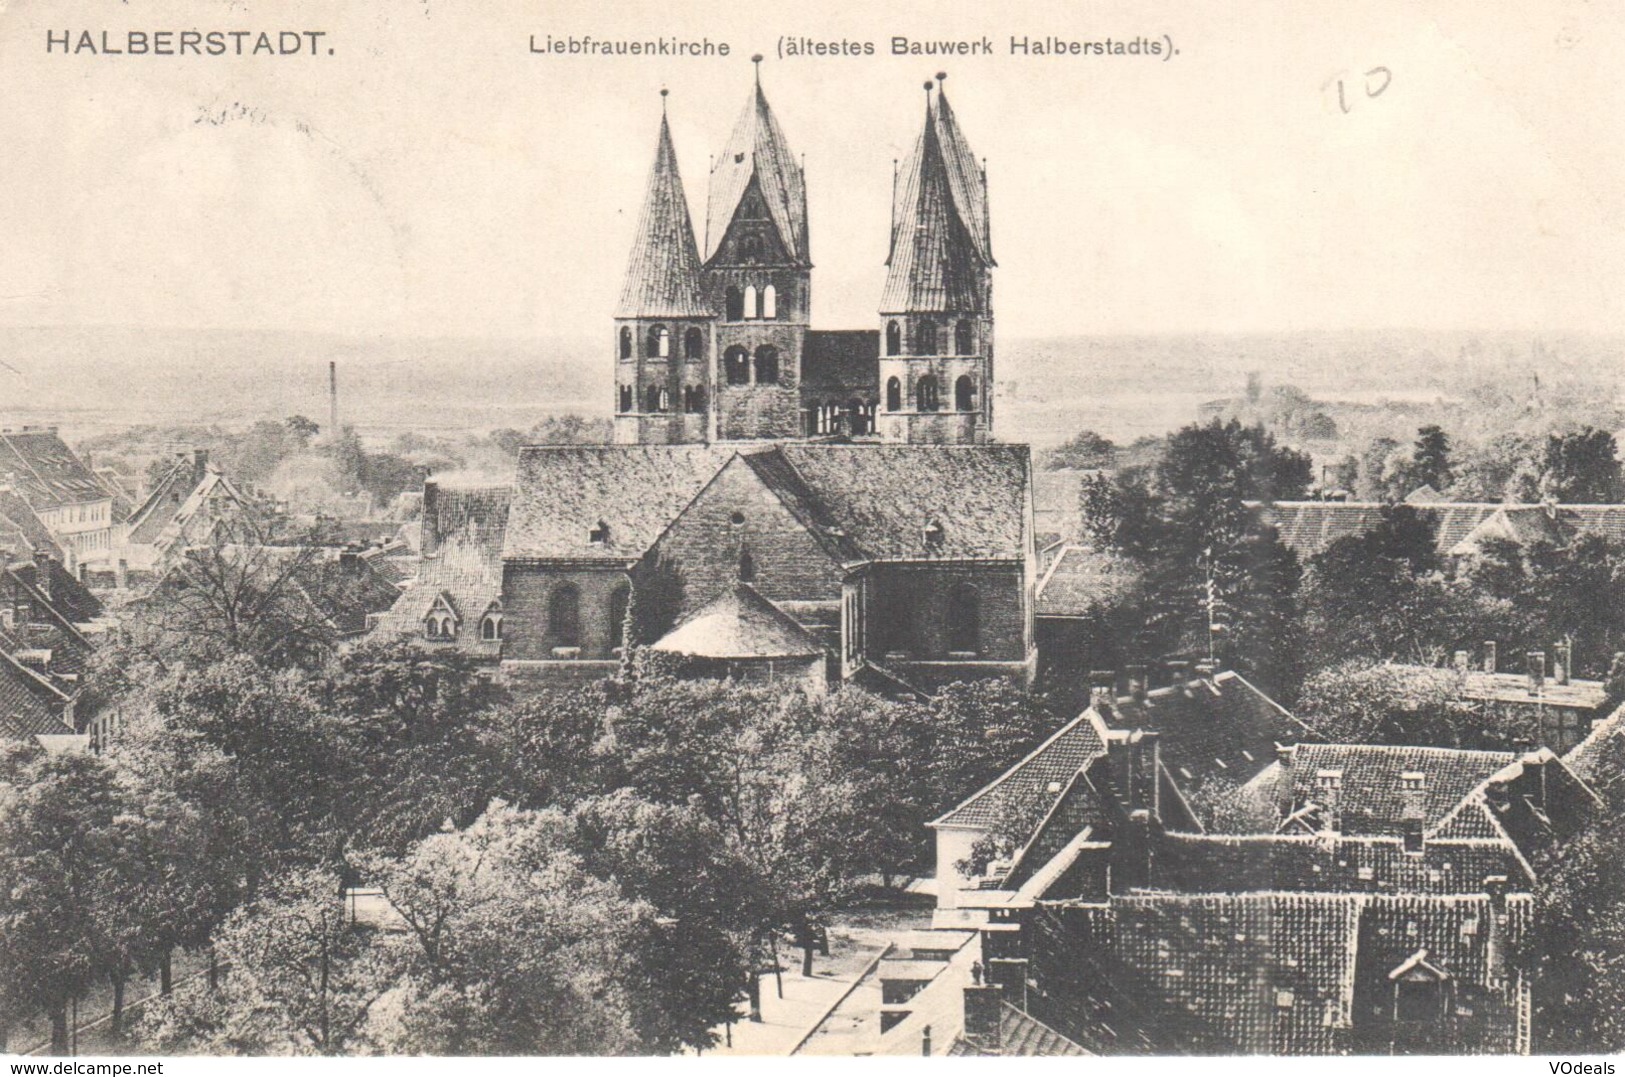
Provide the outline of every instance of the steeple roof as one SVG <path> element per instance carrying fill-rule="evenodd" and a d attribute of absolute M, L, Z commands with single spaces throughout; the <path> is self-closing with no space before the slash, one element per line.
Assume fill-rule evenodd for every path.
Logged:
<path fill-rule="evenodd" d="M 982 305 L 981 274 L 996 264 L 992 257 L 984 175 L 940 87 L 931 96 L 928 83 L 927 111 L 922 133 L 896 181 L 887 279 L 881 299 L 881 312 L 976 310 Z"/>
<path fill-rule="evenodd" d="M 700 263 L 688 207 L 667 120 L 663 109 L 656 154 L 615 317 L 706 317 L 713 313 L 704 302 L 700 284 Z"/>
<path fill-rule="evenodd" d="M 714 258 L 754 175 L 782 245 L 799 264 L 810 264 L 805 185 L 802 171 L 763 92 L 759 77 L 726 145 L 715 160 L 710 172 L 705 260 Z"/>

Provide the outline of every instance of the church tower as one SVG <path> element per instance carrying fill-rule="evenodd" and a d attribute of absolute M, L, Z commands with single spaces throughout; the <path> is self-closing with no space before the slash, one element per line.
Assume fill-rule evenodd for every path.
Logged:
<path fill-rule="evenodd" d="M 923 131 L 906 163 L 895 177 L 887 276 L 880 304 L 880 407 L 876 429 L 884 441 L 936 444 L 981 444 L 992 440 L 994 356 L 990 229 L 985 171 L 975 158 L 941 88 L 946 75 L 939 72 L 936 85 L 926 82 L 927 106 Z"/>
<path fill-rule="evenodd" d="M 796 438 L 803 430 L 799 389 L 810 314 L 810 261 L 804 175 L 762 90 L 758 54 L 755 85 L 729 139 L 710 171 L 702 287 L 709 307 L 717 316 L 713 435 L 720 440 Z"/>
<path fill-rule="evenodd" d="M 708 403 L 713 397 L 711 357 L 715 354 L 715 318 L 702 289 L 701 263 L 664 107 L 666 91 L 662 90 L 662 112 L 656 154 L 614 321 L 616 368 L 614 439 L 618 444 L 664 444 L 708 441 Z"/>

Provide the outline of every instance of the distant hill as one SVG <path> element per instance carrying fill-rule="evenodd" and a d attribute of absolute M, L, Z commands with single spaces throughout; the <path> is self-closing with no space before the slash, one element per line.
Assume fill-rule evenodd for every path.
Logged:
<path fill-rule="evenodd" d="M 283 332 L 98 329 L 0 328 L 0 423 L 57 422 L 72 436 L 141 422 L 215 422 L 229 426 L 301 412 L 325 423 L 327 362 L 338 361 L 341 417 L 365 431 L 528 428 L 550 413 L 608 411 L 612 399 L 607 327 L 604 334 L 533 339 L 383 339 Z M 1000 436 L 1048 447 L 1087 426 L 1123 442 L 1193 420 L 1199 402 L 1240 392 L 1250 371 L 1259 371 L 1270 384 L 1293 383 L 1318 396 L 1346 399 L 1452 398 L 1487 380 L 1587 381 L 1599 395 L 1617 396 L 1625 361 L 1625 338 L 1519 333 L 1451 333 L 1394 331 L 1219 335 L 1078 336 L 1054 339 L 1000 338 L 997 420 Z"/>

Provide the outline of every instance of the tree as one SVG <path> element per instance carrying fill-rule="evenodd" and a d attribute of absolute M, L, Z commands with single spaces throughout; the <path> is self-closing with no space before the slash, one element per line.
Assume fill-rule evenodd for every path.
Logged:
<path fill-rule="evenodd" d="M 1411 476 L 1418 485 L 1427 484 L 1442 492 L 1450 486 L 1453 480 L 1450 452 L 1450 440 L 1441 427 L 1433 424 L 1419 428 L 1412 455 Z"/>
<path fill-rule="evenodd" d="M 1625 821 L 1611 811 L 1564 847 L 1558 865 L 1542 875 L 1537 885 L 1533 947 L 1539 958 L 1534 995 L 1535 1050 L 1545 1054 L 1616 1054 L 1625 1049 L 1625 902 L 1617 882 L 1625 876 Z"/>
<path fill-rule="evenodd" d="M 1045 469 L 1054 470 L 1071 468 L 1088 469 L 1108 467 L 1114 462 L 1117 447 L 1113 442 L 1092 430 L 1082 430 L 1048 454 L 1045 464 Z"/>
<path fill-rule="evenodd" d="M 309 418 L 301 414 L 297 414 L 284 419 L 284 425 L 295 440 L 301 450 L 305 449 L 311 440 L 320 434 L 320 426 Z"/>
<path fill-rule="evenodd" d="M 195 981 L 151 1005 L 139 1029 L 148 1048 L 164 1053 L 337 1055 L 354 1051 L 364 1043 L 363 1030 L 373 1004 L 394 984 L 390 957 L 347 923 L 337 876 L 318 871 L 292 874 L 232 914 L 220 931 L 216 946 L 232 970 L 221 986 L 213 988 Z"/>
<path fill-rule="evenodd" d="M 1548 436 L 1542 461 L 1541 494 L 1560 503 L 1614 503 L 1620 501 L 1625 490 L 1622 486 L 1621 467 L 1613 434 L 1586 426 L 1578 432 Z"/>
<path fill-rule="evenodd" d="M 605 443 L 610 440 L 611 426 L 609 420 L 589 418 L 576 413 L 564 413 L 550 416 L 532 427 L 527 437 L 529 444 L 594 444 Z"/>
<path fill-rule="evenodd" d="M 1463 698 L 1464 675 L 1456 670 L 1396 665 L 1354 659 L 1318 672 L 1306 678 L 1296 712 L 1300 720 L 1330 741 L 1340 743 L 1423 745 L 1459 748 L 1507 748 L 1474 705 Z"/>

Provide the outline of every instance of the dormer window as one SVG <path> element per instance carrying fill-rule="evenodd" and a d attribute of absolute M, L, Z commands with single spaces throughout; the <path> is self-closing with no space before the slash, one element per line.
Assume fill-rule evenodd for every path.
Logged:
<path fill-rule="evenodd" d="M 480 637 L 483 642 L 500 641 L 502 637 L 502 623 L 503 617 L 500 602 L 493 602 L 482 617 L 480 627 Z"/>
<path fill-rule="evenodd" d="M 447 641 L 455 639 L 456 629 L 455 620 L 450 613 L 442 610 L 436 610 L 431 612 L 425 620 L 425 638 L 432 641 Z"/>
<path fill-rule="evenodd" d="M 599 520 L 596 525 L 589 530 L 589 543 L 593 545 L 607 545 L 609 541 L 610 531 L 609 525 L 604 520 Z"/>
<path fill-rule="evenodd" d="M 938 551 L 942 549 L 945 535 L 943 527 L 939 521 L 933 519 L 923 530 L 923 542 L 927 551 Z"/>

